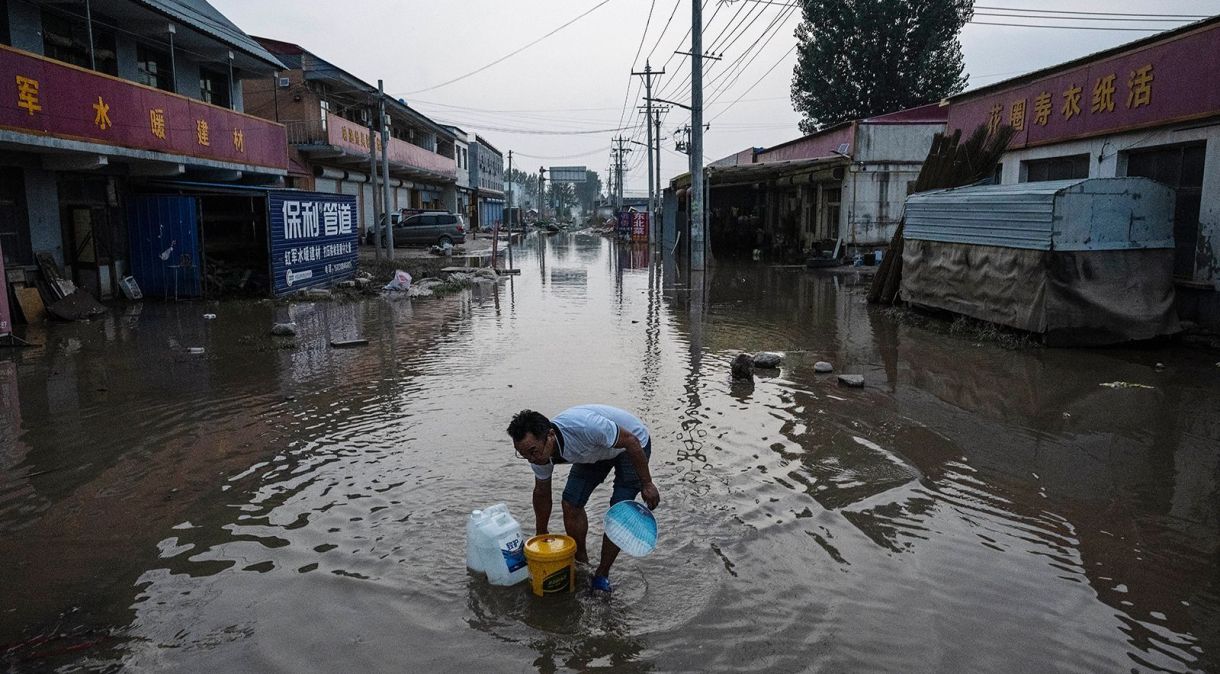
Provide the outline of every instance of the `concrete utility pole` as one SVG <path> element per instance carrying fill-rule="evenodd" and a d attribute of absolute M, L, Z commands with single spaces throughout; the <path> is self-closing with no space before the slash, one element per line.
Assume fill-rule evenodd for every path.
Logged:
<path fill-rule="evenodd" d="M 618 144 L 617 152 L 616 175 L 617 197 L 617 211 L 623 210 L 624 188 L 623 184 L 624 176 L 624 163 L 625 153 L 632 151 L 631 148 L 625 148 L 623 145 L 629 140 L 621 135 L 613 140 Z"/>
<path fill-rule="evenodd" d="M 701 1 L 692 0 L 691 63 L 692 70 L 691 83 L 691 138 L 692 184 L 690 209 L 691 213 L 691 271 L 702 271 L 705 267 L 704 196 L 703 153 L 703 91 L 702 14 Z"/>
<path fill-rule="evenodd" d="M 539 177 L 538 188 L 539 192 L 538 196 L 539 210 L 539 220 L 545 220 L 545 175 L 546 171 L 545 167 L 540 166 L 539 171 Z"/>
<path fill-rule="evenodd" d="M 654 121 L 656 134 L 655 134 L 656 190 L 658 205 L 658 209 L 654 214 L 658 222 L 658 234 L 661 221 L 659 215 L 663 210 L 663 192 L 661 188 L 661 143 L 662 143 L 660 114 L 657 114 Z"/>
<path fill-rule="evenodd" d="M 394 261 L 394 236 L 391 216 L 391 203 L 389 183 L 389 173 L 388 150 L 389 132 L 387 122 L 383 80 L 378 79 L 378 108 L 380 132 L 382 147 L 381 159 L 382 167 L 382 190 L 384 202 L 385 226 L 387 249 L 387 260 Z M 370 143 L 375 142 L 370 137 Z"/>
<path fill-rule="evenodd" d="M 379 192 L 377 175 L 378 169 L 376 155 L 376 144 L 377 132 L 374 126 L 371 114 L 368 121 L 369 164 L 369 171 L 374 217 L 373 230 L 374 234 L 373 239 L 376 260 L 380 261 L 382 254 L 382 238 L 384 234 L 382 224 L 382 215 L 383 209 Z"/>
<path fill-rule="evenodd" d="M 513 232 L 512 224 L 513 212 L 513 189 L 512 171 L 513 151 L 511 149 L 508 154 L 508 185 L 507 198 L 508 206 L 506 222 L 507 230 L 507 241 L 508 269 L 514 268 L 512 244 Z"/>
<path fill-rule="evenodd" d="M 649 200 L 648 209 L 650 226 L 649 233 L 649 241 L 654 245 L 658 242 L 657 237 L 656 214 L 656 196 L 654 186 L 654 164 L 652 152 L 653 136 L 653 127 L 652 122 L 653 116 L 652 79 L 653 75 L 664 74 L 664 69 L 657 71 L 652 71 L 650 64 L 647 60 L 644 72 L 632 72 L 633 76 L 644 76 L 646 91 L 646 119 L 647 141 L 646 150 L 648 161 L 648 190 Z"/>

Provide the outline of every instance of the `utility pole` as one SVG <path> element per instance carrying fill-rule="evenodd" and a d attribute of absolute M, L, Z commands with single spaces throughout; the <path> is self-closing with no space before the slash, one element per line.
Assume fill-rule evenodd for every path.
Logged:
<path fill-rule="evenodd" d="M 661 132 L 661 123 L 660 114 L 657 114 L 654 121 L 656 134 L 655 133 L 656 145 L 655 150 L 656 172 L 656 191 L 658 203 L 658 210 L 654 215 L 656 218 L 663 210 L 663 201 L 661 185 L 661 167 L 660 163 L 661 155 L 661 145 L 662 141 Z M 658 216 L 658 233 L 660 233 L 659 227 L 662 219 Z"/>
<path fill-rule="evenodd" d="M 624 173 L 624 161 L 625 153 L 632 151 L 631 148 L 626 148 L 622 146 L 629 140 L 621 135 L 613 140 L 618 144 L 617 153 L 616 174 L 617 200 L 617 210 L 621 211 L 623 207 L 624 189 L 623 185 Z"/>
<path fill-rule="evenodd" d="M 539 205 L 539 220 L 545 220 L 545 175 L 546 171 L 545 167 L 539 166 L 539 178 L 538 187 L 539 193 L 538 197 Z"/>
<path fill-rule="evenodd" d="M 392 218 L 390 217 L 391 205 L 389 182 L 389 173 L 388 150 L 389 132 L 387 124 L 384 88 L 383 81 L 379 79 L 378 84 L 378 108 L 380 132 L 382 144 L 381 160 L 382 166 L 382 190 L 384 202 L 385 228 L 387 247 L 387 260 L 394 261 L 394 238 Z M 374 143 L 372 138 L 369 143 Z"/>
<path fill-rule="evenodd" d="M 646 150 L 648 161 L 648 197 L 649 201 L 648 208 L 650 229 L 649 230 L 649 241 L 654 245 L 658 242 L 657 238 L 656 211 L 656 196 L 654 186 L 654 164 L 652 152 L 653 136 L 653 127 L 652 122 L 653 116 L 652 79 L 653 75 L 664 74 L 664 69 L 653 72 L 647 59 L 644 72 L 632 72 L 633 76 L 644 76 L 646 92 L 646 119 L 647 141 Z"/>
<path fill-rule="evenodd" d="M 508 206 L 508 217 L 506 218 L 507 232 L 507 241 L 508 269 L 514 268 L 512 244 L 513 232 L 512 222 L 513 218 L 513 185 L 512 172 L 513 152 L 511 149 L 508 153 L 508 192 L 507 196 Z"/>
<path fill-rule="evenodd" d="M 374 232 L 373 241 L 376 261 L 380 261 L 382 254 L 382 240 L 384 233 L 383 218 L 382 214 L 384 210 L 381 203 L 381 197 L 379 193 L 377 173 L 378 169 L 376 155 L 376 142 L 377 134 L 371 114 L 368 120 L 369 170 L 374 217 L 373 232 Z"/>
<path fill-rule="evenodd" d="M 692 0 L 691 60 L 692 73 L 691 80 L 691 147 L 692 185 L 690 209 L 691 213 L 691 271 L 703 271 L 705 267 L 704 199 L 703 150 L 703 93 L 702 12 L 701 1 Z"/>

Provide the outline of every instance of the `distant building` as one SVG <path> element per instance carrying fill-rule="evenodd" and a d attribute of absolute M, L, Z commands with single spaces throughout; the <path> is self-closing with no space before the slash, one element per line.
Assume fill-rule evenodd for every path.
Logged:
<path fill-rule="evenodd" d="M 457 164 L 456 201 L 455 212 L 465 215 L 470 222 L 474 216 L 473 210 L 475 201 L 474 190 L 470 181 L 469 137 L 465 131 L 456 126 L 446 125 L 446 129 L 450 131 L 454 137 L 455 150 L 454 154 Z"/>
<path fill-rule="evenodd" d="M 501 152 L 489 143 L 484 136 L 474 135 L 469 144 L 471 156 L 469 175 L 471 186 L 477 191 L 476 216 L 472 221 L 472 226 L 490 230 L 496 222 L 502 222 L 505 204 L 504 181 L 504 158 Z"/>

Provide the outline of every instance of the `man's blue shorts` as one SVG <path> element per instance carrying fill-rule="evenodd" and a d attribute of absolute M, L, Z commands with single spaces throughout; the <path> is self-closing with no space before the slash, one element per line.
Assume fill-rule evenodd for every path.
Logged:
<path fill-rule="evenodd" d="M 627 500 L 633 500 L 640 491 L 642 486 L 640 478 L 625 451 L 615 458 L 592 463 L 580 463 L 572 464 L 562 497 L 563 501 L 577 507 L 584 507 L 594 489 L 603 482 L 612 469 L 615 473 L 610 505 Z M 647 457 L 651 457 L 651 438 L 642 449 Z"/>

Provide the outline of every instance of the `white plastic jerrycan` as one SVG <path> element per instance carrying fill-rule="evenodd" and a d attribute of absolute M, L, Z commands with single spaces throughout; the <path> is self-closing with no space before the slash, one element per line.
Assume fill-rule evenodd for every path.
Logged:
<path fill-rule="evenodd" d="M 489 582 L 495 585 L 514 585 L 530 577 L 524 553 L 524 538 L 520 525 L 505 509 L 485 518 L 476 526 L 478 538 L 478 546 Z"/>
<path fill-rule="evenodd" d="M 509 514 L 508 506 L 502 502 L 486 508 L 473 510 L 468 517 L 466 531 L 467 540 L 466 555 L 467 568 L 477 572 L 486 573 L 487 569 L 486 554 L 483 549 L 495 545 L 492 541 L 483 536 L 481 525 L 499 513 Z"/>

